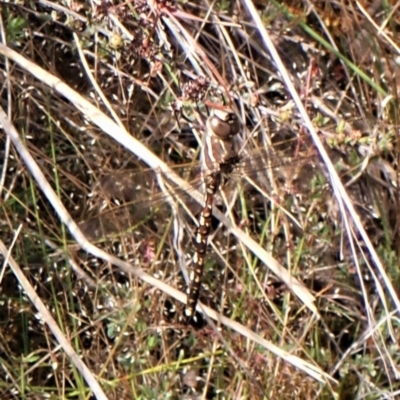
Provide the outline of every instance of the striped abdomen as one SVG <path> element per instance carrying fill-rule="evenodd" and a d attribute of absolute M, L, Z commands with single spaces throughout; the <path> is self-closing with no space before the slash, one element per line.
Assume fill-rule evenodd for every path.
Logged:
<path fill-rule="evenodd" d="M 195 252 L 193 257 L 191 270 L 189 275 L 190 281 L 190 285 L 187 292 L 187 302 L 185 310 L 186 319 L 190 320 L 194 314 L 199 297 L 202 275 L 203 275 L 204 261 L 206 253 L 208 237 L 210 233 L 212 213 L 212 208 L 214 196 L 220 184 L 221 175 L 219 171 L 207 176 L 205 184 L 206 188 L 206 194 L 205 205 L 201 212 L 199 220 L 199 224 L 195 238 Z"/>

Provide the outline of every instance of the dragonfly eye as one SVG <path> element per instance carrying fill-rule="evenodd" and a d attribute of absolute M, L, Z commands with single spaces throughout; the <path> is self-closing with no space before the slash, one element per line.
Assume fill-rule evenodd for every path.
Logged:
<path fill-rule="evenodd" d="M 240 128 L 240 124 L 238 119 L 235 113 L 231 110 L 227 111 L 216 109 L 213 114 L 208 120 L 208 126 L 216 136 L 223 140 L 235 135 L 239 132 Z"/>

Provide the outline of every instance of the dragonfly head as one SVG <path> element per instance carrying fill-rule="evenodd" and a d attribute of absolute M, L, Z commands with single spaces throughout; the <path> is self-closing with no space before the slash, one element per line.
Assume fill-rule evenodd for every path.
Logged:
<path fill-rule="evenodd" d="M 218 138 L 222 140 L 227 140 L 238 133 L 240 130 L 240 123 L 238 118 L 231 108 L 224 109 L 226 110 L 218 109 L 213 110 L 213 115 L 211 115 L 207 121 L 207 129 L 214 135 Z"/>

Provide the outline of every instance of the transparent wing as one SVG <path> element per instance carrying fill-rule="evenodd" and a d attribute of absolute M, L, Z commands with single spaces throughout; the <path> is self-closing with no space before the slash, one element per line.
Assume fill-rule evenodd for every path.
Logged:
<path fill-rule="evenodd" d="M 171 185 L 167 175 L 153 170 L 145 170 L 141 171 L 113 171 L 101 177 L 93 187 L 89 207 L 88 217 L 80 223 L 80 227 L 84 234 L 93 241 L 111 235 L 125 232 L 146 221 L 156 214 L 160 217 L 170 214 L 169 201 L 184 203 L 194 216 L 200 211 L 201 206 L 191 198 L 190 191 Z M 270 173 L 274 173 L 274 180 L 287 186 L 300 177 L 300 171 L 315 161 L 315 156 L 297 157 L 288 157 L 266 149 L 258 149 L 248 154 L 244 154 L 226 179 L 231 186 L 238 185 L 244 178 L 260 187 L 263 192 L 273 192 Z M 201 168 L 199 164 L 174 169 L 182 177 L 196 190 L 202 190 Z M 160 178 L 163 183 L 164 188 L 160 189 Z"/>

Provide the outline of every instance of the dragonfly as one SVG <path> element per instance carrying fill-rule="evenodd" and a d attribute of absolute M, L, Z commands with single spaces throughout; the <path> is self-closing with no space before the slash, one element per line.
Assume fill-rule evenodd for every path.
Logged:
<path fill-rule="evenodd" d="M 193 258 L 191 271 L 189 276 L 190 282 L 187 294 L 187 303 L 185 309 L 186 322 L 190 322 L 195 312 L 200 292 L 201 281 L 203 273 L 208 237 L 210 233 L 212 212 L 214 197 L 221 184 L 223 176 L 228 174 L 233 171 L 235 165 L 239 163 L 240 159 L 234 145 L 233 137 L 239 133 L 240 127 L 239 121 L 235 113 L 231 110 L 215 110 L 213 114 L 207 121 L 205 137 L 202 157 L 203 163 L 203 172 L 206 196 L 205 194 L 205 207 L 201 210 L 197 232 L 195 236 L 195 250 Z"/>
<path fill-rule="evenodd" d="M 239 154 L 237 142 L 235 138 L 242 130 L 241 124 L 236 114 L 231 108 L 214 108 L 205 125 L 200 160 L 200 177 L 195 180 L 194 186 L 202 185 L 205 193 L 203 203 L 200 212 L 196 231 L 194 235 L 194 250 L 189 271 L 189 282 L 187 290 L 187 299 L 184 314 L 185 323 L 189 323 L 194 317 L 201 290 L 202 279 L 209 238 L 211 229 L 212 213 L 216 192 L 229 181 L 236 170 L 247 171 L 251 175 L 261 170 L 259 165 L 263 163 L 262 170 L 265 172 L 265 163 L 274 164 L 271 168 L 277 168 L 286 164 L 285 160 L 273 161 L 274 157 L 270 150 L 256 151 L 256 157 L 253 153 L 247 157 Z M 115 232 L 133 225 L 134 214 L 142 214 L 140 206 L 134 199 L 138 189 L 143 190 L 147 180 L 142 173 L 138 173 L 136 177 L 131 172 L 125 171 L 117 174 L 106 175 L 99 180 L 96 190 L 102 193 L 104 197 L 120 197 L 125 204 L 115 211 L 107 218 L 103 215 L 88 219 L 79 224 L 82 230 L 91 240 L 96 240 L 102 237 L 104 233 Z M 152 195 L 152 199 L 145 199 L 144 204 L 148 207 L 150 203 L 165 202 L 168 196 L 161 192 L 159 197 Z M 148 191 L 153 193 L 153 185 L 149 184 Z M 138 179 L 140 184 L 135 185 Z M 179 198 L 179 193 L 174 194 Z M 120 196 L 115 196 L 116 192 Z M 174 190 L 178 192 L 179 188 Z"/>

